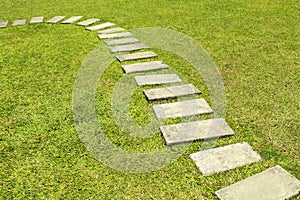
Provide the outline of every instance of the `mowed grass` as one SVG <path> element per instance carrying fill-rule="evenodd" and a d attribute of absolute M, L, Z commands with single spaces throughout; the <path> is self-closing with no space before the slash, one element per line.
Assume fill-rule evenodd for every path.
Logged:
<path fill-rule="evenodd" d="M 215 147 L 246 141 L 262 156 L 263 161 L 207 177 L 202 176 L 188 155 L 204 147 L 203 142 L 194 142 L 180 158 L 165 168 L 158 171 L 139 174 L 127 173 L 112 169 L 94 158 L 81 142 L 76 131 L 72 111 L 72 92 L 77 72 L 86 56 L 100 43 L 95 34 L 73 25 L 30 25 L 0 29 L 0 195 L 2 199 L 216 199 L 213 192 L 278 164 L 300 180 L 299 136 L 300 126 L 300 107 L 299 103 L 300 77 L 299 1 L 293 1 L 176 1 L 164 0 L 151 2 L 138 0 L 124 1 L 53 1 L 49 2 L 33 1 L 0 1 L 1 9 L 0 20 L 29 19 L 34 16 L 45 16 L 46 20 L 56 15 L 82 15 L 86 18 L 99 17 L 105 21 L 110 21 L 128 29 L 147 27 L 164 27 L 184 33 L 197 40 L 209 53 L 219 69 L 225 86 L 227 101 L 227 111 L 226 120 L 236 133 L 234 137 L 219 139 Z M 123 74 L 119 62 L 114 62 L 105 72 L 99 82 L 96 101 L 96 106 L 99 123 L 111 141 L 126 150 L 136 152 L 147 152 L 164 147 L 164 141 L 158 130 L 151 139 L 141 139 L 127 136 L 118 126 L 112 115 L 110 99 L 112 91 Z M 162 59 L 187 81 L 196 85 L 203 92 L 201 96 L 211 102 L 209 92 L 201 75 L 186 61 L 168 52 L 154 49 Z M 136 123 L 146 125 L 152 117 L 149 111 L 152 104 L 148 104 L 142 94 L 143 87 L 134 92 L 131 102 L 130 113 Z M 166 122 L 171 123 L 177 120 Z"/>

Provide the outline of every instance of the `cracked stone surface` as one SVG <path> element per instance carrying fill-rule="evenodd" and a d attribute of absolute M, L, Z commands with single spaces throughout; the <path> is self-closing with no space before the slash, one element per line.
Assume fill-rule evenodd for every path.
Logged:
<path fill-rule="evenodd" d="M 194 153 L 190 155 L 191 158 L 195 163 L 203 175 L 207 176 L 216 173 L 225 171 L 256 162 L 258 162 L 261 158 L 258 153 L 256 153 L 248 143 L 244 142 L 245 143 L 240 143 L 229 145 L 222 147 L 206 150 Z"/>
<path fill-rule="evenodd" d="M 153 106 L 154 112 L 157 118 L 160 119 L 183 117 L 184 117 L 196 115 L 203 114 L 213 113 L 213 111 L 206 101 L 202 98 L 198 99 L 190 100 L 178 102 L 173 103 L 159 104 Z"/>
<path fill-rule="evenodd" d="M 160 129 L 162 133 L 167 145 L 171 145 L 189 142 L 191 142 L 195 140 L 199 140 L 210 139 L 219 137 L 235 135 L 233 131 L 226 122 L 223 118 L 217 118 L 213 119 L 205 120 L 189 122 L 174 124 L 170 125 L 160 126 Z"/>
<path fill-rule="evenodd" d="M 143 91 L 148 101 L 158 100 L 172 98 L 180 97 L 194 94 L 198 94 L 202 93 L 193 85 L 191 84 L 187 84 L 185 85 L 173 86 L 161 88 L 158 88 L 146 90 Z"/>
<path fill-rule="evenodd" d="M 289 199 L 299 194 L 300 190 L 300 181 L 295 177 L 282 168 L 282 167 L 278 165 L 268 169 L 251 177 L 247 178 L 227 187 L 217 191 L 216 194 L 219 199 L 224 200 L 280 200 Z"/>

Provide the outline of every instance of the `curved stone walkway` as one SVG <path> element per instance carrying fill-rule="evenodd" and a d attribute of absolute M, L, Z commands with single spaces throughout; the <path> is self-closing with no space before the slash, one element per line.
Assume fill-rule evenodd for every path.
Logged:
<path fill-rule="evenodd" d="M 161 60 L 158 60 L 156 52 L 148 51 L 139 52 L 139 50 L 148 49 L 147 45 L 132 37 L 131 33 L 111 22 L 102 22 L 98 24 L 101 20 L 97 18 L 92 18 L 77 22 L 84 16 L 75 16 L 65 19 L 67 16 L 55 16 L 45 22 L 47 23 L 56 24 L 72 24 L 76 22 L 76 25 L 86 27 L 85 29 L 91 31 L 98 31 L 98 39 L 104 39 L 111 53 L 124 52 L 129 52 L 122 55 L 116 55 L 115 57 L 119 62 L 139 60 L 139 63 L 123 65 L 120 66 L 126 74 L 133 73 L 145 73 L 134 77 L 138 86 L 149 85 L 160 85 L 163 87 L 144 90 L 143 92 L 147 100 L 153 102 L 163 99 L 168 99 L 197 94 L 201 93 L 194 85 L 190 84 L 182 83 L 180 76 L 176 74 L 163 74 L 163 70 L 171 68 Z M 279 166 L 276 166 L 215 192 L 218 198 L 222 200 L 267 200 L 265 199 L 275 200 L 288 199 L 299 194 L 300 188 L 300 181 Z M 248 143 L 244 142 L 192 153 L 190 157 L 195 163 L 204 176 L 225 171 L 256 162 L 262 159 L 252 148 Z M 234 135 L 233 131 L 223 118 L 213 119 L 187 122 L 162 126 L 159 127 L 166 142 L 166 145 L 175 145 L 179 143 L 189 142 Z M 154 104 L 153 109 L 155 114 L 158 119 L 162 119 L 182 117 L 212 113 L 213 111 L 205 100 L 192 98 L 193 99 L 162 104 Z M 29 24 L 43 23 L 45 18 L 41 16 L 31 18 Z M 20 19 L 12 22 L 11 26 L 22 26 L 27 23 L 26 19 Z M 0 21 L 0 29 L 9 27 L 9 20 Z M 157 60 L 147 62 L 143 61 L 148 58 L 152 58 Z M 146 73 L 154 71 L 157 73 L 150 75 Z M 168 84 L 172 83 L 177 85 L 168 86 Z"/>

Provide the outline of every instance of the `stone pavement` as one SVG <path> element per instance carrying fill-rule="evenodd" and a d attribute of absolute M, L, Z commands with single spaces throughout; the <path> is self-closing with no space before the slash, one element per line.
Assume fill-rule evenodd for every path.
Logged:
<path fill-rule="evenodd" d="M 275 200 L 288 199 L 299 194 L 300 190 L 300 181 L 279 166 L 275 166 L 262 172 L 219 190 L 215 192 L 218 198 L 222 200 Z M 190 96 L 190 100 L 162 104 L 156 103 L 153 107 L 156 117 L 160 119 L 191 116 L 206 113 L 212 113 L 213 111 L 205 100 L 193 96 L 201 93 L 194 85 L 186 83 L 178 85 L 159 88 L 152 88 L 143 91 L 148 101 L 176 98 L 183 96 Z M 197 152 L 190 154 L 190 158 L 194 161 L 199 170 L 206 176 L 210 175 L 214 173 L 219 173 L 261 160 L 259 154 L 255 152 L 248 143 L 243 142 Z M 191 142 L 195 140 L 216 138 L 226 136 L 233 136 L 234 132 L 223 118 L 214 118 L 209 120 L 191 121 L 182 123 L 165 125 L 159 127 L 166 142 L 166 145 L 175 145 L 180 143 Z M 137 51 L 149 47 L 135 38 L 129 38 L 132 34 L 121 27 L 109 28 L 116 25 L 110 22 L 103 23 L 88 27 L 85 30 L 98 31 L 98 39 L 106 39 L 121 38 L 123 39 L 109 40 L 105 41 L 112 53 L 126 51 Z M 177 83 L 181 83 L 182 81 L 177 74 L 158 74 L 134 76 L 138 86 Z M 133 73 L 145 73 L 157 70 L 169 69 L 170 67 L 160 60 L 149 61 L 123 65 L 121 66 L 126 74 Z M 149 51 L 124 54 L 115 56 L 117 61 L 122 62 L 149 59 L 157 59 L 158 55 L 155 52 Z M 97 18 L 91 18 L 77 23 L 80 26 L 88 26 L 101 20 Z M 65 16 L 54 16 L 45 23 L 57 24 L 66 17 Z M 60 24 L 71 24 L 79 20 L 84 16 L 72 16 Z M 26 24 L 26 19 L 14 20 L 11 26 L 22 26 Z M 44 17 L 33 17 L 30 22 L 32 24 L 39 23 L 43 23 Z M 4 28 L 8 27 L 8 20 L 0 21 L 0 28 Z"/>

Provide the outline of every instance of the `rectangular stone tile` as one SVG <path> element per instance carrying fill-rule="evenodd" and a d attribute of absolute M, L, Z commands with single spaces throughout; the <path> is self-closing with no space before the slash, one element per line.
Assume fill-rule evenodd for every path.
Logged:
<path fill-rule="evenodd" d="M 215 118 L 217 119 L 213 119 L 198 121 L 188 122 L 176 124 L 161 126 L 160 125 L 160 129 L 162 133 L 167 145 L 172 145 L 182 143 L 191 142 L 195 140 L 200 140 L 216 138 L 226 136 L 230 136 L 235 134 L 223 118 Z"/>
<path fill-rule="evenodd" d="M 213 113 L 213 111 L 205 100 L 206 99 L 201 98 L 200 99 L 196 99 L 178 102 L 154 105 L 153 107 L 154 111 L 155 114 L 158 119 L 175 118 L 180 117 L 184 117 L 196 115 L 209 113 Z"/>
<path fill-rule="evenodd" d="M 216 173 L 225 171 L 256 162 L 258 162 L 261 158 L 258 153 L 256 153 L 248 143 L 244 142 L 245 143 L 240 143 L 229 145 L 222 147 L 206 150 L 205 150 L 191 154 L 190 157 L 195 163 L 204 176 L 207 176 Z"/>
<path fill-rule="evenodd" d="M 62 24 L 71 24 L 77 21 L 83 17 L 84 16 L 73 16 L 68 19 L 62 22 Z"/>
<path fill-rule="evenodd" d="M 110 51 L 113 53 L 122 52 L 130 51 L 134 51 L 144 49 L 149 47 L 146 44 L 142 43 L 136 43 L 134 44 L 121 45 L 117 46 L 109 46 Z"/>
<path fill-rule="evenodd" d="M 216 192 L 217 197 L 222 200 L 280 200 L 289 199 L 293 197 L 298 195 L 300 191 L 300 181 L 295 177 L 282 168 L 282 167 L 278 165 L 268 169 L 262 172 L 231 185 Z"/>
<path fill-rule="evenodd" d="M 135 38 L 121 38 L 123 39 L 108 40 L 105 41 L 106 44 L 111 46 L 113 45 L 117 45 L 126 44 L 139 42 L 139 40 Z"/>
<path fill-rule="evenodd" d="M 169 68 L 168 64 L 167 66 L 163 61 L 152 61 L 150 62 L 146 62 L 131 64 L 126 65 L 122 65 L 122 67 L 126 74 L 141 72 L 144 72 L 156 70 L 165 69 Z"/>
<path fill-rule="evenodd" d="M 104 23 L 97 25 L 89 27 L 86 28 L 86 30 L 94 31 L 102 29 L 113 26 L 116 24 L 109 22 L 105 22 L 107 23 Z"/>
<path fill-rule="evenodd" d="M 102 34 L 98 35 L 99 39 L 105 39 L 118 38 L 127 37 L 133 35 L 129 32 L 123 32 L 119 33 L 107 34 Z"/>
<path fill-rule="evenodd" d="M 139 76 L 135 76 L 135 79 L 138 85 L 140 86 L 147 85 L 164 84 L 180 82 L 183 81 L 175 74 L 159 74 L 155 75 L 149 75 Z"/>
<path fill-rule="evenodd" d="M 125 31 L 126 29 L 119 27 L 115 27 L 117 28 L 113 28 L 104 30 L 98 31 L 98 33 L 103 34 L 115 33 L 118 32 Z"/>
<path fill-rule="evenodd" d="M 54 24 L 64 19 L 66 16 L 56 16 L 52 18 L 45 22 L 48 23 L 53 23 Z"/>
<path fill-rule="evenodd" d="M 42 23 L 44 18 L 45 17 L 41 16 L 39 17 L 34 17 L 30 20 L 30 24 Z"/>
<path fill-rule="evenodd" d="M 117 60 L 121 62 L 134 60 L 143 59 L 152 58 L 156 58 L 157 56 L 158 55 L 153 52 L 138 52 L 136 53 L 121 55 L 116 56 Z"/>
<path fill-rule="evenodd" d="M 77 24 L 77 25 L 82 26 L 87 26 L 97 22 L 101 20 L 97 18 L 91 18 L 86 20 L 85 20 L 78 23 Z"/>
<path fill-rule="evenodd" d="M 164 99 L 173 98 L 190 95 L 195 94 L 199 94 L 201 93 L 194 85 L 190 84 L 185 84 L 187 85 L 173 86 L 162 88 L 158 88 L 146 90 L 143 91 L 148 101 L 159 100 Z"/>
<path fill-rule="evenodd" d="M 13 26 L 21 26 L 26 24 L 26 19 L 22 19 L 20 20 L 15 20 L 12 25 Z"/>
<path fill-rule="evenodd" d="M 8 23 L 8 19 L 7 21 L 0 21 L 0 28 L 4 28 L 7 27 Z"/>

